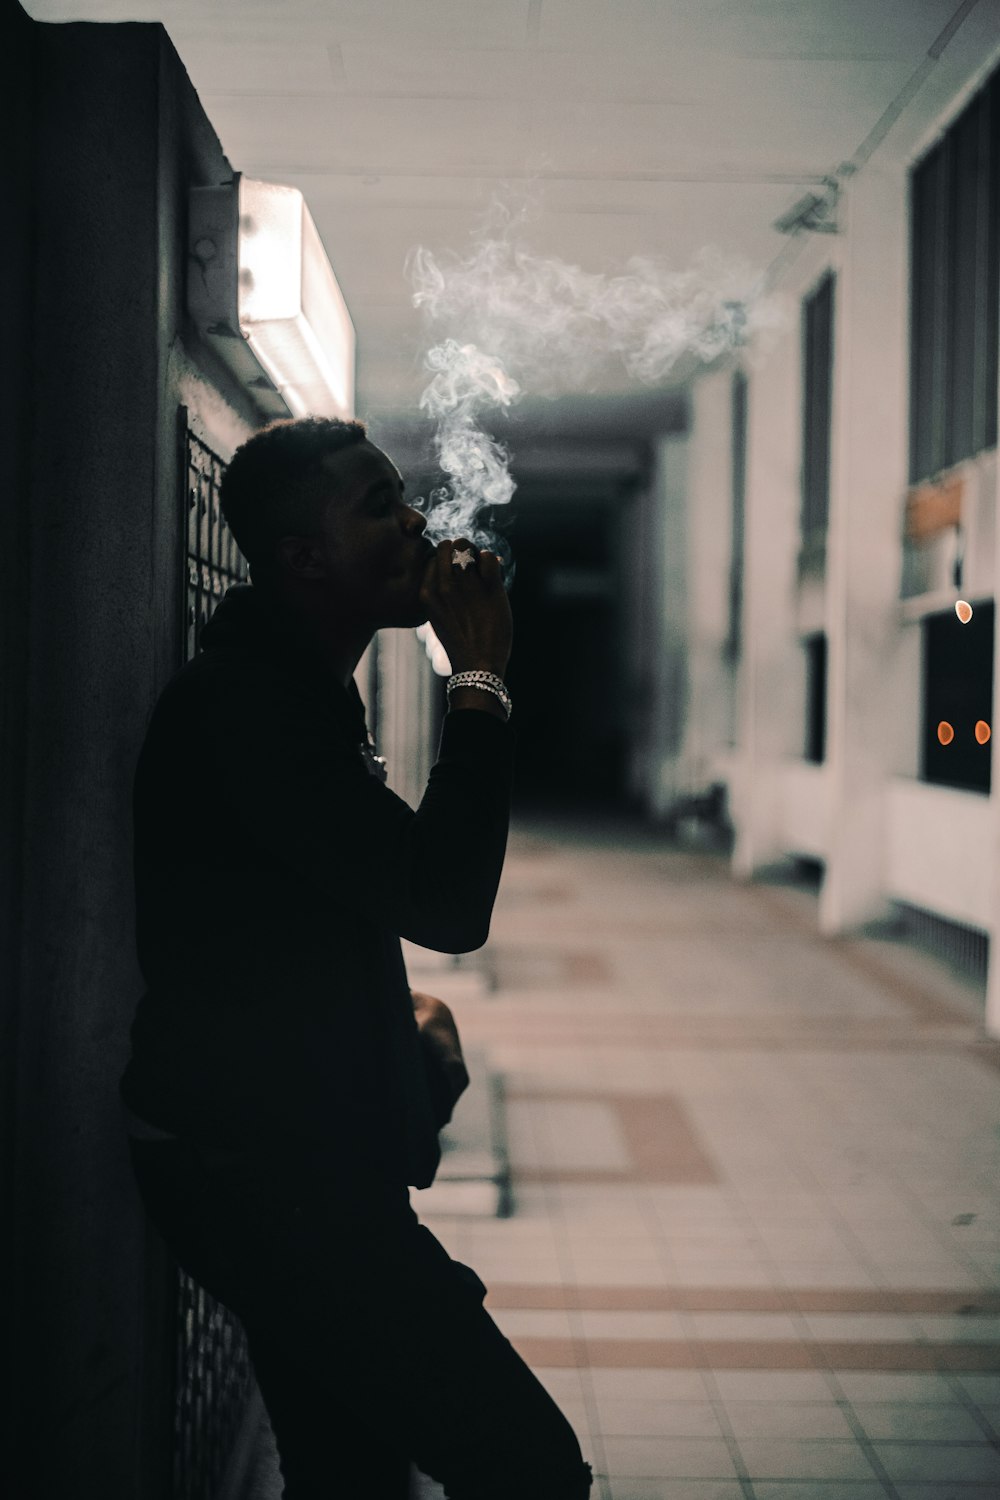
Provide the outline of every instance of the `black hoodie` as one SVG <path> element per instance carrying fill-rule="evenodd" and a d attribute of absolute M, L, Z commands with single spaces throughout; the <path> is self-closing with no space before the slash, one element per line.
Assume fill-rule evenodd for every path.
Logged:
<path fill-rule="evenodd" d="M 138 957 L 147 989 L 138 1006 L 121 1094 L 132 1111 L 154 1125 L 205 1145 L 318 1147 L 335 1175 L 377 1174 L 393 1181 L 424 1187 L 434 1178 L 439 1148 L 399 937 L 444 952 L 469 952 L 485 942 L 505 854 L 513 735 L 503 720 L 472 709 L 449 712 L 425 794 L 415 812 L 372 773 L 361 695 L 338 682 L 306 630 L 250 585 L 230 589 L 203 634 L 203 652 L 172 679 L 155 710 L 137 768 L 134 801 Z"/>

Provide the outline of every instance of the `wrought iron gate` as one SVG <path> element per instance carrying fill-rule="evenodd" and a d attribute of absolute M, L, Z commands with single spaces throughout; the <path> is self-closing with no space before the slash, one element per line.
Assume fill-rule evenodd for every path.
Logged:
<path fill-rule="evenodd" d="M 174 1432 L 174 1500 L 216 1500 L 247 1416 L 254 1383 L 245 1334 L 238 1320 L 189 1276 L 179 1270 L 177 1297 L 176 1398 Z M 219 485 L 226 465 L 190 430 L 183 410 L 181 416 L 184 451 L 182 500 L 185 530 L 186 573 L 185 660 L 197 654 L 202 630 L 228 587 L 248 578 L 248 569 L 223 519 L 219 505 Z"/>
<path fill-rule="evenodd" d="M 219 487 L 225 468 L 223 461 L 187 427 L 185 422 L 185 490 L 187 594 L 185 660 L 193 658 L 199 649 L 201 632 L 227 588 L 248 578 L 248 569 L 222 516 L 219 505 Z"/>

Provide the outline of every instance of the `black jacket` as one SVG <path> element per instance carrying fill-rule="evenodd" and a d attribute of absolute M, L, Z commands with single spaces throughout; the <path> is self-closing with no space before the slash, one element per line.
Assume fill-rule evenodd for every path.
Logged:
<path fill-rule="evenodd" d="M 147 991 L 138 1006 L 121 1094 L 133 1111 L 155 1125 L 205 1144 L 312 1143 L 345 1175 L 371 1172 L 419 1187 L 431 1182 L 440 1150 L 398 938 L 447 953 L 473 950 L 485 942 L 502 867 L 508 824 L 513 733 L 500 719 L 471 709 L 447 714 L 437 761 L 415 812 L 375 776 L 361 750 L 367 734 L 360 694 L 339 684 L 306 632 L 250 585 L 230 590 L 203 634 L 204 651 L 173 678 L 156 707 L 137 767 L 134 802 L 138 956 Z"/>

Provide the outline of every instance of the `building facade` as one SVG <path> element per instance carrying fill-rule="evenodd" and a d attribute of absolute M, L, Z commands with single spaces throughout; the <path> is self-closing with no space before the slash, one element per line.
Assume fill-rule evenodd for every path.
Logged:
<path fill-rule="evenodd" d="M 997 572 L 997 346 L 1000 327 L 1000 57 L 995 34 L 972 29 L 953 38 L 945 61 L 930 59 L 919 86 L 902 98 L 801 223 L 772 280 L 786 308 L 781 330 L 693 383 L 689 437 L 661 454 L 659 545 L 688 602 L 680 624 L 664 626 L 684 664 L 687 680 L 663 700 L 672 725 L 646 781 L 646 803 L 660 812 L 714 785 L 725 787 L 735 838 L 733 870 L 744 878 L 792 856 L 820 870 L 819 923 L 827 935 L 849 931 L 894 914 L 934 935 L 940 948 L 987 972 L 987 1026 L 1000 1035 L 1000 950 L 988 957 L 1000 893 L 1000 794 L 996 789 L 994 602 Z"/>

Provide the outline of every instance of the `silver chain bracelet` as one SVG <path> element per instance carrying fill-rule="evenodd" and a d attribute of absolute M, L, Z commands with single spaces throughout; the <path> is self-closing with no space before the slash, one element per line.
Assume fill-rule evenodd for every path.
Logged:
<path fill-rule="evenodd" d="M 512 700 L 502 678 L 495 674 L 482 670 L 471 670 L 450 675 L 447 682 L 447 695 L 450 703 L 451 693 L 457 688 L 472 687 L 489 693 L 499 701 L 504 709 L 505 715 L 509 720 L 512 708 Z"/>

